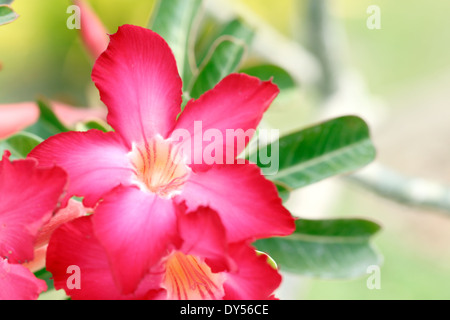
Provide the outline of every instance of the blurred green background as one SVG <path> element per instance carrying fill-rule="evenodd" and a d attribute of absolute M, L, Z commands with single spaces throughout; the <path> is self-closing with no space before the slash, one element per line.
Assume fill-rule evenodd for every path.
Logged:
<path fill-rule="evenodd" d="M 359 114 L 371 125 L 373 140 L 378 151 L 377 161 L 401 173 L 424 178 L 450 185 L 450 89 L 450 46 L 448 36 L 450 25 L 446 13 L 450 11 L 450 1 L 369 1 L 335 0 L 326 2 L 331 24 L 325 35 L 331 52 L 327 58 L 336 60 L 340 91 L 335 91 L 324 99 L 317 98 L 317 87 L 314 83 L 300 84 L 296 93 L 279 99 L 265 117 L 266 122 L 282 130 L 289 131 L 330 115 Z M 367 277 L 352 280 L 330 281 L 287 275 L 279 294 L 283 299 L 450 299 L 450 216 L 435 211 L 410 207 L 379 197 L 339 176 L 297 191 L 286 204 L 293 213 L 305 217 L 365 217 L 381 224 L 384 230 L 375 238 L 375 244 L 384 257 L 381 273 L 381 290 L 369 290 L 366 285 Z M 0 103 L 31 101 L 41 96 L 79 106 L 98 104 L 96 91 L 90 80 L 92 63 L 81 43 L 77 30 L 71 30 L 66 27 L 68 1 L 42 0 L 16 0 L 12 6 L 21 17 L 13 23 L 0 27 Z M 304 47 L 314 53 L 319 34 L 309 9 L 312 1 L 288 0 L 230 0 L 222 2 L 245 15 L 256 17 L 287 39 Z M 110 32 L 114 33 L 118 26 L 126 23 L 146 26 L 155 1 L 137 0 L 126 1 L 112 0 L 91 0 L 91 4 Z M 378 5 L 381 11 L 381 30 L 371 30 L 365 25 L 369 15 L 366 11 L 371 4 Z"/>

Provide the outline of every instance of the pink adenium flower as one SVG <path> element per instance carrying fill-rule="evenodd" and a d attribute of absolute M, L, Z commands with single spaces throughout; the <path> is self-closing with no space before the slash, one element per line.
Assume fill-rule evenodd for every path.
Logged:
<path fill-rule="evenodd" d="M 93 216 L 81 218 L 64 225 L 55 232 L 49 244 L 47 269 L 53 273 L 55 288 L 64 290 L 73 300 L 82 299 L 90 300 L 99 299 L 143 299 L 196 300 L 206 299 L 245 300 L 258 300 L 273 299 L 273 292 L 280 285 L 281 277 L 275 269 L 267 263 L 267 256 L 258 255 L 253 248 L 244 242 L 230 244 L 224 241 L 226 232 L 218 215 L 210 209 L 201 207 L 195 212 L 186 214 L 182 208 L 178 210 L 177 230 L 179 237 L 176 242 L 170 244 L 164 257 L 144 275 L 135 292 L 128 294 L 123 294 L 116 285 L 114 278 L 109 267 L 107 254 L 97 238 L 94 229 Z M 66 270 L 77 270 L 78 274 Z"/>
<path fill-rule="evenodd" d="M 99 242 L 105 249 L 114 276 L 123 294 L 132 294 L 148 270 L 165 256 L 168 244 L 174 242 L 177 237 L 177 222 L 176 205 L 185 201 L 189 212 L 201 206 L 209 206 L 217 212 L 226 230 L 226 242 L 233 243 L 267 237 L 288 235 L 295 229 L 294 220 L 288 211 L 284 208 L 273 183 L 265 179 L 257 165 L 246 162 L 239 164 L 236 158 L 245 148 L 245 144 L 235 143 L 235 139 L 214 141 L 215 163 L 204 161 L 205 150 L 211 146 L 197 143 L 209 129 L 225 137 L 229 130 L 246 131 L 257 127 L 264 113 L 279 92 L 275 85 L 244 74 L 233 74 L 226 77 L 214 88 L 196 100 L 190 100 L 181 114 L 182 86 L 175 59 L 167 43 L 156 33 L 141 27 L 124 25 L 111 37 L 108 48 L 97 60 L 94 66 L 92 77 L 109 112 L 107 119 L 114 131 L 105 133 L 96 130 L 64 133 L 49 138 L 30 153 L 43 166 L 59 165 L 69 173 L 70 180 L 67 197 L 80 196 L 87 207 L 98 206 L 92 220 L 92 227 Z"/>
<path fill-rule="evenodd" d="M 67 175 L 63 170 L 57 167 L 45 169 L 37 167 L 37 162 L 32 159 L 10 161 L 7 151 L 0 163 L 0 299 L 14 300 L 19 299 L 36 299 L 40 293 L 46 289 L 45 282 L 36 278 L 31 271 L 21 264 L 33 260 L 36 238 L 42 227 L 51 217 L 58 204 L 67 181 Z"/>

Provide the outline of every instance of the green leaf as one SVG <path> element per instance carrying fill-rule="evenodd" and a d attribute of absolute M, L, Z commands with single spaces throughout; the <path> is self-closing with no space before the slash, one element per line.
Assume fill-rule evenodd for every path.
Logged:
<path fill-rule="evenodd" d="M 0 151 L 2 155 L 6 149 L 11 152 L 11 159 L 17 159 L 26 158 L 30 151 L 39 144 L 43 141 L 41 138 L 33 134 L 25 132 L 22 132 L 15 134 L 4 140 L 0 141 Z"/>
<path fill-rule="evenodd" d="M 380 230 L 380 226 L 373 222 L 360 219 L 348 219 L 314 220 L 298 219 L 296 223 L 296 231 L 288 237 L 277 237 L 260 240 L 254 243 L 255 247 L 260 251 L 268 253 L 277 263 L 283 271 L 314 277 L 326 279 L 346 279 L 358 277 L 366 274 L 367 267 L 381 264 L 381 257 L 371 245 L 371 238 Z"/>
<path fill-rule="evenodd" d="M 279 195 L 283 202 L 285 202 L 289 199 L 290 193 L 290 189 L 287 188 L 281 185 L 277 185 L 276 183 L 277 190 Z"/>
<path fill-rule="evenodd" d="M 225 27 L 211 47 L 209 53 L 202 62 L 197 76 L 193 78 L 189 88 L 190 96 L 196 99 L 205 92 L 211 89 L 225 77 L 231 73 L 237 70 L 243 58 L 245 51 L 253 39 L 254 31 L 245 24 L 239 20 L 233 20 Z"/>
<path fill-rule="evenodd" d="M 202 0 L 160 0 L 152 18 L 147 27 L 156 32 L 164 38 L 171 48 L 176 59 L 179 72 L 183 75 L 183 83 L 187 83 L 186 78 L 190 78 L 192 71 L 189 65 L 189 54 L 193 54 L 189 49 L 195 39 L 191 39 L 191 29 L 200 7 Z"/>
<path fill-rule="evenodd" d="M 14 11 L 9 5 L 0 3 L 0 25 L 6 24 L 11 22 L 17 19 L 18 18 L 18 14 L 14 12 Z"/>
<path fill-rule="evenodd" d="M 101 120 L 90 120 L 90 121 L 78 123 L 75 128 L 76 131 L 87 131 L 93 129 L 99 130 L 105 132 L 113 131 L 112 130 L 112 128 L 105 122 Z"/>
<path fill-rule="evenodd" d="M 249 156 L 250 160 L 257 163 L 261 167 L 264 174 L 276 184 L 291 190 L 305 186 L 335 175 L 349 173 L 362 167 L 374 160 L 376 152 L 370 138 L 368 126 L 362 119 L 355 116 L 346 116 L 327 121 L 280 138 L 279 141 L 259 149 L 256 153 Z M 278 170 L 274 170 L 274 164 L 270 162 L 270 168 L 262 164 L 257 154 L 269 154 L 278 153 Z M 271 156 L 272 162 L 277 157 Z"/>
<path fill-rule="evenodd" d="M 0 0 L 0 5 L 9 5 L 15 0 Z"/>
<path fill-rule="evenodd" d="M 297 86 L 294 80 L 290 74 L 285 70 L 275 65 L 267 64 L 261 64 L 263 65 L 258 65 L 241 69 L 240 72 L 256 77 L 264 81 L 267 81 L 273 78 L 273 82 L 278 86 L 281 91 L 294 88 Z"/>
<path fill-rule="evenodd" d="M 25 131 L 32 133 L 44 139 L 46 139 L 51 136 L 59 133 L 64 132 L 71 131 L 63 124 L 61 122 L 55 114 L 47 102 L 41 100 L 37 101 L 40 112 L 40 116 L 37 122 L 31 126 L 26 129 Z"/>
<path fill-rule="evenodd" d="M 45 281 L 49 290 L 54 288 L 52 278 L 52 274 L 44 268 L 33 273 L 38 278 Z"/>

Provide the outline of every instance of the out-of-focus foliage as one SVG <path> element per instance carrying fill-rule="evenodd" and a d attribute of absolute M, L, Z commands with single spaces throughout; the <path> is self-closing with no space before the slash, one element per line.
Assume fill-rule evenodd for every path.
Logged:
<path fill-rule="evenodd" d="M 14 0 L 0 0 L 0 25 L 6 24 L 11 22 L 18 18 L 18 14 L 14 11 L 10 5 L 13 1 Z"/>
<path fill-rule="evenodd" d="M 368 267 L 381 264 L 381 258 L 371 245 L 371 238 L 381 229 L 377 224 L 364 220 L 351 219 L 317 220 L 298 219 L 296 223 L 297 227 L 295 233 L 287 237 L 266 239 L 257 241 L 255 245 L 259 249 L 268 253 L 281 266 L 283 270 L 308 276 L 326 279 L 345 279 L 359 277 L 367 272 Z"/>

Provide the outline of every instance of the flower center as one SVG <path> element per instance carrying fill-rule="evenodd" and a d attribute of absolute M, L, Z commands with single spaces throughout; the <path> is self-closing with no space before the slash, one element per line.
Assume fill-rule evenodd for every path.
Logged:
<path fill-rule="evenodd" d="M 180 193 L 190 173 L 191 169 L 186 165 L 181 152 L 173 143 L 160 137 L 156 137 L 149 142 L 138 145 L 134 144 L 132 150 L 128 155 L 134 167 L 135 171 L 136 184 L 145 190 L 155 193 L 164 198 L 170 198 Z"/>
<path fill-rule="evenodd" d="M 175 300 L 203 300 L 222 299 L 224 295 L 223 285 L 224 277 L 221 273 L 212 273 L 210 267 L 204 262 L 192 255 L 186 255 L 180 252 L 174 252 L 169 258 L 167 262 L 163 285 L 167 291 L 168 299 Z"/>

